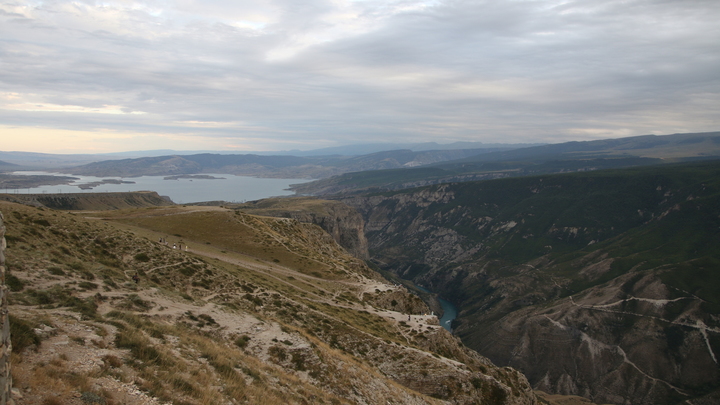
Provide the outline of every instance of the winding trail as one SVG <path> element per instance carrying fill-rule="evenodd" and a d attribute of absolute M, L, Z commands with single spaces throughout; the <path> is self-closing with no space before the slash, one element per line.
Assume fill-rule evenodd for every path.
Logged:
<path fill-rule="evenodd" d="M 611 303 L 598 305 L 585 305 L 579 304 L 575 301 L 573 296 L 569 296 L 571 304 L 576 307 L 588 310 L 647 318 L 675 325 L 692 328 L 698 330 L 702 336 L 710 356 L 717 365 L 719 363 L 710 343 L 708 332 L 720 334 L 720 328 L 715 328 L 709 327 L 701 320 L 696 320 L 695 323 L 670 320 L 657 316 L 627 311 L 615 310 L 611 308 L 630 301 L 647 302 L 658 308 L 673 302 L 677 302 L 683 300 L 702 300 L 697 297 L 681 297 L 673 299 L 651 299 L 647 298 L 631 297 Z M 598 349 L 614 350 L 622 356 L 623 362 L 629 365 L 635 369 L 641 374 L 652 381 L 661 382 L 681 394 L 687 396 L 688 394 L 679 388 L 666 381 L 658 379 L 648 374 L 641 369 L 629 359 L 625 351 L 618 345 L 608 345 L 592 338 L 583 332 L 577 331 L 581 334 L 582 340 L 586 342 L 590 351 L 593 356 L 598 353 Z M 557 321 L 553 320 L 546 315 L 545 317 L 549 320 L 556 326 L 566 330 L 568 327 Z"/>
<path fill-rule="evenodd" d="M 189 242 L 197 247 L 177 252 L 219 261 L 258 273 L 288 287 L 308 293 L 305 298 L 309 301 L 373 313 L 397 325 L 404 321 L 410 329 L 430 329 L 443 328 L 439 324 L 435 324 L 437 317 L 433 315 L 410 315 L 410 321 L 407 321 L 408 314 L 364 305 L 360 303 L 341 303 L 336 299 L 344 292 L 352 290 L 362 302 L 362 295 L 377 290 L 384 291 L 394 289 L 392 285 L 360 275 L 356 276 L 357 280 L 330 280 L 303 273 L 277 263 L 272 263 L 257 257 L 233 250 L 221 250 L 211 246 L 207 246 L 195 241 L 186 239 L 185 243 L 187 247 Z M 110 221 L 121 227 L 139 229 L 162 236 L 163 232 L 159 232 L 116 221 L 125 218 L 183 215 L 204 211 L 232 211 L 221 207 L 211 207 L 191 206 L 180 210 L 166 209 L 151 212 L 135 213 L 126 216 L 109 218 L 87 217 L 98 220 Z M 269 234 L 275 242 L 291 253 L 298 254 L 273 232 L 279 232 L 271 226 L 269 228 L 272 232 L 262 229 L 262 224 L 253 223 L 243 216 L 237 217 L 231 218 L 259 232 Z M 144 271 L 149 274 L 159 269 L 182 265 L 184 261 L 151 268 Z M 216 292 L 201 298 L 208 306 L 211 300 L 223 293 Z M 312 289 L 305 289 L 297 282 L 311 282 Z M 409 341 L 410 339 L 399 326 L 398 331 Z M 292 220 L 285 218 L 274 218 L 275 220 L 287 222 Z M 341 285 L 346 288 L 332 288 L 332 284 Z M 325 296 L 318 294 L 317 290 L 325 292 Z M 181 305 L 182 308 L 192 308 L 188 305 Z M 131 278 L 126 270 L 126 278 Z M 171 250 L 170 246 L 162 245 Z"/>
<path fill-rule="evenodd" d="M 618 345 L 609 345 L 594 339 L 582 331 L 572 331 L 580 334 L 582 341 L 588 343 L 588 349 L 593 357 L 603 350 L 613 351 L 619 354 L 623 359 L 623 363 L 627 364 L 633 368 L 639 373 L 650 380 L 664 384 L 673 390 L 684 396 L 689 396 L 688 393 L 666 381 L 654 377 L 648 374 L 628 358 L 627 353 Z M 567 330 L 571 328 L 559 322 L 552 319 L 548 316 L 544 315 L 551 323 L 562 330 Z"/>
<path fill-rule="evenodd" d="M 720 328 L 714 328 L 706 326 L 701 320 L 694 323 L 679 321 L 673 321 L 665 319 L 661 317 L 627 311 L 611 310 L 606 308 L 626 302 L 634 300 L 649 302 L 656 306 L 661 306 L 663 302 L 665 303 L 674 302 L 685 299 L 695 299 L 690 297 L 684 297 L 671 300 L 657 300 L 633 297 L 615 302 L 610 304 L 596 305 L 587 305 L 577 304 L 574 300 L 572 296 L 569 296 L 572 305 L 580 308 L 604 312 L 636 316 L 654 319 L 663 322 L 698 329 L 705 332 L 720 333 Z"/>

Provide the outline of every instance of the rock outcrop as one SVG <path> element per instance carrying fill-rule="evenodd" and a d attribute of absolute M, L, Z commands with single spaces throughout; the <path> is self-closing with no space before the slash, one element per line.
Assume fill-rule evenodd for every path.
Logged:
<path fill-rule="evenodd" d="M 6 270 L 5 265 L 5 251 L 6 247 L 4 217 L 0 211 L 0 329 L 0 405 L 10 405 L 14 403 L 11 398 L 12 378 L 10 373 L 11 369 L 10 356 L 12 348 L 10 337 L 9 317 L 7 296 L 8 289 L 5 283 Z"/>
<path fill-rule="evenodd" d="M 352 255 L 361 259 L 369 259 L 368 248 L 363 219 L 357 211 L 347 205 L 337 201 L 323 200 L 312 198 L 299 197 L 297 198 L 290 198 L 268 199 L 250 202 L 238 205 L 227 205 L 241 211 L 259 215 L 276 217 L 291 218 L 304 223 L 311 223 L 319 226 Z"/>

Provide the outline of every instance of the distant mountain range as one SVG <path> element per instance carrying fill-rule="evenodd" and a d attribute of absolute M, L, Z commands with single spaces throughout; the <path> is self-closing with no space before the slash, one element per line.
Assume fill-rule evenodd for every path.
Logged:
<path fill-rule="evenodd" d="M 262 177 L 287 178 L 323 178 L 349 172 L 422 166 L 429 164 L 465 158 L 484 153 L 497 152 L 498 148 L 483 149 L 433 150 L 429 151 L 393 150 L 358 156 L 327 156 L 321 157 L 273 156 L 221 154 L 171 155 L 130 159 L 106 160 L 73 167 L 59 168 L 55 171 L 77 175 L 137 177 L 135 176 L 192 174 L 203 173 L 218 173 Z"/>
<path fill-rule="evenodd" d="M 447 144 L 439 144 L 435 142 L 428 142 L 424 143 L 390 143 L 360 144 L 303 151 L 298 150 L 282 151 L 250 151 L 242 153 L 235 151 L 215 151 L 211 150 L 179 151 L 168 149 L 158 150 L 132 151 L 98 154 L 55 154 L 15 151 L 0 151 L 0 159 L 13 164 L 23 166 L 27 169 L 36 169 L 59 168 L 84 165 L 90 163 L 110 160 L 133 159 L 148 157 L 167 156 L 184 156 L 204 154 L 233 155 L 284 156 L 319 157 L 325 156 L 344 157 L 350 157 L 394 150 L 408 150 L 417 152 L 435 150 L 471 150 L 475 149 L 504 150 L 540 145 L 542 144 L 487 144 L 480 142 L 458 142 Z"/>
<path fill-rule="evenodd" d="M 258 152 L 255 154 L 271 154 L 284 155 L 307 156 L 330 156 L 334 155 L 345 156 L 357 156 L 393 150 L 408 150 L 416 152 L 425 151 L 455 150 L 470 149 L 491 149 L 506 150 L 544 145 L 539 143 L 517 144 L 508 144 L 496 143 L 488 144 L 480 142 L 456 142 L 448 144 L 441 144 L 434 142 L 425 142 L 423 143 L 388 143 L 360 144 L 344 146 L 323 148 L 307 151 L 294 150 L 281 152 Z"/>
<path fill-rule="evenodd" d="M 555 173 L 588 171 L 611 168 L 640 166 L 720 157 L 720 132 L 710 132 L 659 136 L 651 135 L 614 139 L 544 145 L 525 145 L 462 143 L 442 145 L 434 143 L 402 144 L 376 144 L 356 145 L 351 149 L 339 148 L 328 148 L 296 153 L 308 156 L 280 154 L 271 155 L 212 153 L 151 155 L 162 151 L 133 152 L 103 155 L 50 155 L 19 152 L 0 152 L 0 159 L 19 166 L 5 166 L 4 171 L 42 169 L 77 175 L 88 175 L 102 177 L 123 177 L 180 175 L 215 173 L 262 177 L 319 180 L 298 185 L 293 190 L 302 195 L 323 195 L 371 190 L 395 190 L 434 184 Z M 374 150 L 396 146 L 406 148 L 378 151 Z M 121 158 L 134 153 L 142 156 Z"/>
<path fill-rule="evenodd" d="M 483 153 L 456 160 L 428 164 L 421 167 L 347 173 L 339 176 L 306 183 L 293 187 L 296 192 L 309 195 L 325 195 L 339 193 L 349 193 L 366 190 L 395 190 L 434 184 L 556 173 L 590 171 L 602 169 L 640 166 L 705 159 L 720 159 L 720 132 L 710 132 L 659 136 L 652 135 L 583 142 L 571 142 Z"/>

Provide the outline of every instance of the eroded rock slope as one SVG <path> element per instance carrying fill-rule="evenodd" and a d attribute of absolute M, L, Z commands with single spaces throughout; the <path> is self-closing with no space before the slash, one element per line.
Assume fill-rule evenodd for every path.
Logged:
<path fill-rule="evenodd" d="M 383 193 L 341 198 L 363 214 L 372 260 L 382 268 L 442 294 L 461 309 L 454 330 L 465 343 L 498 364 L 516 367 L 526 373 L 533 387 L 555 393 L 581 395 L 598 402 L 643 404 L 716 403 L 720 386 L 720 273 L 720 164 L 714 162 L 670 166 L 441 185 L 392 193 Z"/>

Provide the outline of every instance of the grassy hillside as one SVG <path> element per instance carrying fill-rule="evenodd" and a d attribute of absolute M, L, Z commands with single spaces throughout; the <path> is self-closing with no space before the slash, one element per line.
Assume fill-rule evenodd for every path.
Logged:
<path fill-rule="evenodd" d="M 17 404 L 235 404 L 348 404 L 535 403 L 535 398 L 522 375 L 513 370 L 496 368 L 486 359 L 463 347 L 441 327 L 418 298 L 384 281 L 361 261 L 348 255 L 320 228 L 288 219 L 259 217 L 217 207 L 158 207 L 74 214 L 0 201 L 7 229 L 7 283 L 11 289 L 10 306 L 13 342 L 12 370 Z"/>
<path fill-rule="evenodd" d="M 110 210 L 126 208 L 165 206 L 174 205 L 171 201 L 160 196 L 156 192 L 146 191 L 133 192 L 97 193 L 73 193 L 51 194 L 0 194 L 0 200 L 60 210 Z"/>

